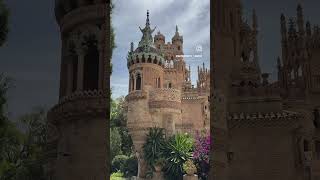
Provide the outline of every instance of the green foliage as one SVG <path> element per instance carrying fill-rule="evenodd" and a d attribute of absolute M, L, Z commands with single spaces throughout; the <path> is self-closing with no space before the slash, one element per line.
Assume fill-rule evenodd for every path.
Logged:
<path fill-rule="evenodd" d="M 131 137 L 126 126 L 127 122 L 127 119 L 125 110 L 126 106 L 125 105 L 125 101 L 124 97 L 121 97 L 115 100 L 111 100 L 111 101 L 110 126 L 112 128 L 118 128 L 119 133 L 121 137 L 121 149 L 122 153 L 128 156 L 129 156 L 132 154 L 132 150 L 133 144 Z"/>
<path fill-rule="evenodd" d="M 8 22 L 9 12 L 6 6 L 3 1 L 4 0 L 0 0 L 0 46 L 2 46 L 6 40 L 7 39 L 8 29 Z"/>
<path fill-rule="evenodd" d="M 166 159 L 167 164 L 165 165 L 167 179 L 182 179 L 183 175 L 183 164 L 188 160 L 192 158 L 192 153 L 194 141 L 192 137 L 190 135 L 186 134 L 177 134 L 170 138 L 166 146 L 164 156 Z"/>
<path fill-rule="evenodd" d="M 125 165 L 125 169 L 122 171 L 125 173 L 125 177 L 128 177 L 137 176 L 138 172 L 138 162 L 135 156 L 130 156 Z"/>
<path fill-rule="evenodd" d="M 119 171 L 124 172 L 125 167 L 128 159 L 129 159 L 129 157 L 124 155 L 118 155 L 114 157 L 112 161 L 112 172 L 117 172 Z"/>
<path fill-rule="evenodd" d="M 110 155 L 111 159 L 115 158 L 115 156 L 122 154 L 121 147 L 121 136 L 119 132 L 118 128 L 112 128 L 110 131 L 110 150 L 111 154 Z"/>
<path fill-rule="evenodd" d="M 161 128 L 153 127 L 155 128 L 150 128 L 146 138 L 146 141 L 144 145 L 143 144 L 144 158 L 150 166 L 154 166 L 154 165 L 158 159 L 160 159 L 163 155 L 163 150 L 165 145 L 164 130 Z"/>
<path fill-rule="evenodd" d="M 111 174 L 110 179 L 111 180 L 124 180 L 123 175 L 123 173 L 119 171 L 120 172 L 115 172 Z"/>
<path fill-rule="evenodd" d="M 22 116 L 17 123 L 9 121 L 5 112 L 6 100 L 6 93 L 8 89 L 8 79 L 4 75 L 0 75 L 0 116 L 1 120 L 0 127 L 0 180 L 44 180 L 43 159 L 46 140 L 45 136 L 46 128 L 46 112 L 42 109 L 35 109 L 34 112 Z"/>

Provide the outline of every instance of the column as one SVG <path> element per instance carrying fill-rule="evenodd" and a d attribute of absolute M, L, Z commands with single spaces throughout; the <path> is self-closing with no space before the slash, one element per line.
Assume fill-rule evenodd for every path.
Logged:
<path fill-rule="evenodd" d="M 67 95 L 70 95 L 72 93 L 73 83 L 73 70 L 72 59 L 70 58 L 68 58 L 67 67 Z"/>
<path fill-rule="evenodd" d="M 84 69 L 84 61 L 85 53 L 83 49 L 81 49 L 78 54 L 79 58 L 78 56 L 78 72 L 77 79 L 78 77 L 77 82 L 77 91 L 82 91 L 83 89 L 83 85 Z"/>
<path fill-rule="evenodd" d="M 105 80 L 104 75 L 104 60 L 103 45 L 104 42 L 99 41 L 98 47 L 99 55 L 99 70 L 98 85 L 98 89 L 103 89 L 103 83 L 104 83 L 103 81 Z"/>

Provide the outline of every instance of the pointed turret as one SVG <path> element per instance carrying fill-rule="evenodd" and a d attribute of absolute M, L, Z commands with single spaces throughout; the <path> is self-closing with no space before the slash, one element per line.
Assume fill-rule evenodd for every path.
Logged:
<path fill-rule="evenodd" d="M 297 9 L 297 20 L 298 30 L 300 35 L 304 35 L 305 30 L 304 29 L 304 19 L 303 10 L 301 4 L 298 4 Z"/>
<path fill-rule="evenodd" d="M 285 14 L 281 14 L 281 19 L 280 17 L 281 21 L 281 28 L 282 42 L 285 42 L 287 39 L 287 26 L 286 19 L 284 15 Z"/>
<path fill-rule="evenodd" d="M 312 34 L 311 25 L 309 21 L 307 21 L 306 26 L 306 32 L 308 37 L 311 37 Z"/>
<path fill-rule="evenodd" d="M 177 24 L 176 26 L 176 29 L 175 34 L 172 39 L 172 44 L 175 44 L 173 43 L 178 42 L 183 43 L 183 38 L 184 37 L 180 36 Z"/>

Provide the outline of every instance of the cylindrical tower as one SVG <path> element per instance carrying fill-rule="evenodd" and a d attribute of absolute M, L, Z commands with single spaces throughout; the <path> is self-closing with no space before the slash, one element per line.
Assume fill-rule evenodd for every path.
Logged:
<path fill-rule="evenodd" d="M 127 64 L 129 72 L 129 93 L 126 99 L 128 108 L 127 117 L 128 117 L 127 124 L 129 131 L 130 135 L 131 135 L 139 163 L 138 177 L 145 178 L 146 174 L 146 165 L 143 159 L 142 147 L 145 142 L 145 134 L 147 133 L 148 129 L 154 126 L 151 116 L 149 112 L 149 105 L 148 101 L 149 97 L 149 93 L 152 89 L 161 88 L 163 87 L 164 71 L 164 62 L 165 62 L 160 50 L 155 47 L 152 35 L 155 29 L 150 29 L 149 12 L 147 12 L 147 16 L 145 28 L 140 29 L 143 34 L 138 46 L 135 50 L 132 44 L 131 49 L 128 55 L 127 60 Z"/>
<path fill-rule="evenodd" d="M 48 138 L 49 142 L 48 152 L 50 156 L 47 170 L 49 179 L 58 180 L 75 180 L 106 179 L 108 170 L 106 160 L 108 156 L 107 147 L 107 135 L 108 125 L 106 117 L 108 113 L 107 108 L 109 101 L 108 91 L 109 61 L 110 56 L 105 53 L 110 47 L 106 37 L 107 31 L 110 32 L 110 25 L 106 20 L 106 15 L 109 15 L 110 10 L 108 5 L 105 0 L 56 0 L 55 9 L 56 18 L 60 28 L 61 34 L 62 48 L 59 103 L 50 110 L 48 114 L 49 128 Z"/>

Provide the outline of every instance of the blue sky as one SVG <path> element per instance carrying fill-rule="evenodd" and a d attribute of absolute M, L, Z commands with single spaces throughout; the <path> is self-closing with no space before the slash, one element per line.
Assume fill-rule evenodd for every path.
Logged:
<path fill-rule="evenodd" d="M 196 55 L 195 48 L 198 44 L 202 46 L 202 58 L 185 58 L 186 63 L 191 66 L 193 84 L 196 84 L 197 74 L 197 66 L 202 65 L 203 61 L 207 67 L 209 67 L 210 55 L 209 49 L 210 47 L 210 0 L 151 0 L 134 0 L 128 1 L 118 0 L 114 0 L 115 8 L 113 12 L 112 21 L 116 34 L 115 41 L 117 47 L 114 51 L 112 60 L 113 66 L 113 73 L 111 79 L 111 86 L 113 89 L 113 97 L 117 97 L 128 94 L 128 72 L 126 64 L 126 57 L 130 47 L 130 42 L 134 42 L 136 48 L 141 38 L 142 34 L 139 29 L 139 26 L 143 28 L 145 24 L 147 9 L 150 13 L 151 28 L 158 27 L 153 35 L 159 31 L 166 36 L 166 42 L 170 41 L 174 34 L 176 25 L 177 25 L 180 33 L 184 39 L 184 55 Z"/>

